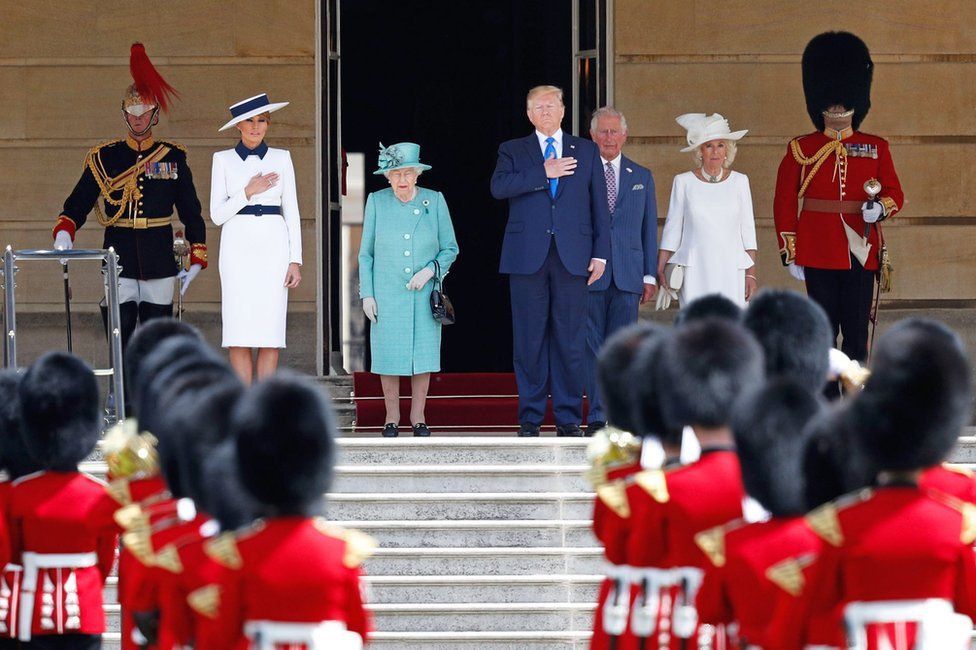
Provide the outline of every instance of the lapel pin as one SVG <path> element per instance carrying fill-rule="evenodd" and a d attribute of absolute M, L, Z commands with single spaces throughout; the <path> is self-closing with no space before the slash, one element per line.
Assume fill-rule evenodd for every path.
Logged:
<path fill-rule="evenodd" d="M 632 169 L 628 167 L 627 166 L 626 170 L 628 173 L 632 173 Z"/>

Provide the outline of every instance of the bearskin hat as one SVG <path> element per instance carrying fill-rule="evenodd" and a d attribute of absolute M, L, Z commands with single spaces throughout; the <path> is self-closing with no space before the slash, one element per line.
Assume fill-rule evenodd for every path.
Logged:
<path fill-rule="evenodd" d="M 762 351 L 753 337 L 740 325 L 727 321 L 712 318 L 690 323 L 676 329 L 660 353 L 660 358 L 656 366 L 656 388 L 658 392 L 665 426 L 671 430 L 679 430 L 685 426 L 717 427 L 728 425 L 734 403 L 744 391 L 758 385 L 763 375 Z"/>
<path fill-rule="evenodd" d="M 806 508 L 810 510 L 836 499 L 841 496 L 871 485 L 877 476 L 877 467 L 871 456 L 864 449 L 859 436 L 852 428 L 847 405 L 823 411 L 808 422 L 806 433 L 806 447 L 803 453 L 802 470 Z"/>
<path fill-rule="evenodd" d="M 631 368 L 638 350 L 642 343 L 664 333 L 664 327 L 644 321 L 640 321 L 613 334 L 605 343 L 598 356 L 596 373 L 600 395 L 606 411 L 608 422 L 616 427 L 638 435 L 639 426 L 635 419 L 634 397 L 632 389 Z"/>
<path fill-rule="evenodd" d="M 737 453 L 740 460 L 743 483 L 747 493 L 775 517 L 799 516 L 807 511 L 801 469 L 806 440 L 805 426 L 821 410 L 821 403 L 809 388 L 788 377 L 775 377 L 747 393 L 736 405 L 733 411 L 732 424 Z"/>
<path fill-rule="evenodd" d="M 193 326 L 173 318 L 157 318 L 137 328 L 127 345 L 124 354 L 124 372 L 127 386 L 132 387 L 138 383 L 144 361 L 163 341 L 176 336 L 185 336 L 202 340 L 199 330 Z M 136 412 L 129 415 L 137 415 Z"/>
<path fill-rule="evenodd" d="M 972 387 L 970 366 L 960 338 L 945 325 L 931 319 L 913 318 L 898 322 L 881 336 L 872 356 L 872 373 L 863 390 L 850 404 L 852 424 L 881 470 L 915 470 L 935 465 L 945 460 L 965 425 L 970 422 L 972 414 Z"/>
<path fill-rule="evenodd" d="M 334 439 L 337 431 L 331 407 L 325 396 L 310 382 L 293 375 L 280 374 L 255 385 L 235 407 L 231 422 L 231 432 L 236 438 L 237 460 L 242 482 L 251 495 L 266 508 L 271 515 L 307 515 L 318 511 L 323 504 L 323 497 L 331 482 L 336 446 Z"/>
<path fill-rule="evenodd" d="M 42 468 L 32 459 L 25 446 L 21 416 L 19 393 L 20 376 L 16 369 L 0 369 L 0 467 L 6 470 L 11 480 L 37 471 Z"/>
<path fill-rule="evenodd" d="M 236 439 L 228 438 L 214 449 L 204 461 L 203 477 L 208 497 L 201 507 L 218 522 L 222 530 L 235 530 L 250 523 L 259 516 L 261 508 L 257 502 L 244 487 L 240 479 L 236 453 Z"/>
<path fill-rule="evenodd" d="M 672 332 L 661 327 L 642 341 L 636 352 L 630 367 L 629 380 L 630 400 L 634 411 L 632 419 L 636 428 L 634 434 L 642 437 L 651 436 L 658 438 L 663 445 L 680 447 L 682 438 L 682 431 L 680 427 L 674 430 L 668 428 L 665 424 L 661 406 L 661 396 L 657 388 L 658 375 L 657 369 L 662 349 L 667 345 L 672 336 Z"/>
<path fill-rule="evenodd" d="M 805 48 L 802 58 L 802 74 L 804 91 L 808 113 L 818 132 L 826 128 L 822 112 L 832 105 L 839 104 L 854 112 L 852 126 L 856 130 L 867 115 L 871 106 L 870 95 L 873 72 L 873 63 L 867 46 L 859 37 L 847 32 L 825 32 L 813 38 Z"/>
<path fill-rule="evenodd" d="M 819 305 L 798 292 L 786 290 L 764 290 L 751 300 L 743 316 L 743 324 L 753 335 L 763 349 L 767 377 L 786 376 L 791 377 L 812 391 L 820 391 L 826 383 L 829 367 L 829 352 L 832 345 L 832 331 L 827 315 Z"/>
<path fill-rule="evenodd" d="M 180 368 L 205 362 L 215 365 L 226 365 L 226 361 L 221 357 L 205 342 L 196 336 L 176 335 L 167 338 L 160 342 L 140 363 L 136 380 L 129 388 L 134 409 L 139 415 L 141 429 L 152 431 L 149 421 L 151 417 L 148 411 L 154 409 L 157 405 L 153 403 L 154 395 L 150 395 L 154 390 L 157 397 L 166 385 L 157 382 L 158 377 L 171 368 Z"/>
<path fill-rule="evenodd" d="M 685 305 L 677 313 L 674 320 L 675 327 L 708 318 L 715 318 L 738 322 L 741 317 L 742 312 L 741 308 L 725 296 L 716 293 L 699 297 Z"/>
<path fill-rule="evenodd" d="M 40 357 L 25 373 L 19 385 L 19 393 L 25 444 L 30 455 L 43 469 L 58 471 L 77 471 L 77 465 L 93 451 L 100 436 L 101 416 L 97 383 L 91 367 L 77 357 L 64 352 L 49 352 Z"/>

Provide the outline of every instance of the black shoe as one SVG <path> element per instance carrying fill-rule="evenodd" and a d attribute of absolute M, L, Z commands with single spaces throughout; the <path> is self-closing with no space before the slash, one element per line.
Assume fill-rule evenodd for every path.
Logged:
<path fill-rule="evenodd" d="M 393 438 L 394 437 L 398 437 L 399 433 L 398 427 L 397 423 L 390 422 L 390 423 L 385 424 L 382 434 L 383 437 Z"/>
<path fill-rule="evenodd" d="M 530 424 L 521 424 L 518 433 L 518 437 L 538 437 L 540 434 L 540 430 L 539 426 Z"/>
<path fill-rule="evenodd" d="M 426 423 L 417 423 L 412 426 L 413 432 L 414 437 L 430 437 L 431 433 Z"/>
<path fill-rule="evenodd" d="M 585 435 L 587 437 L 591 437 L 597 432 L 606 427 L 606 422 L 597 420 L 588 423 L 586 428 Z"/>
<path fill-rule="evenodd" d="M 557 426 L 556 431 L 557 437 L 583 437 L 583 431 L 578 425 L 564 425 L 562 426 Z"/>

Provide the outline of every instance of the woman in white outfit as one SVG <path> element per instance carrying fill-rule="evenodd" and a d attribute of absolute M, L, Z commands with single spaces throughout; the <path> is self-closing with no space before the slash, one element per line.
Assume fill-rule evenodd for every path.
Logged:
<path fill-rule="evenodd" d="M 263 93 L 229 107 L 233 118 L 219 130 L 237 127 L 241 138 L 236 147 L 215 153 L 213 157 L 211 196 L 211 220 L 221 228 L 219 262 L 222 296 L 223 347 L 229 349 L 230 363 L 246 383 L 250 383 L 255 373 L 253 350 L 257 348 L 256 375 L 259 379 L 274 373 L 278 362 L 279 349 L 285 347 L 288 290 L 297 287 L 301 280 L 300 267 L 302 263 L 301 232 L 294 170 L 289 151 L 268 147 L 264 140 L 271 122 L 270 114 L 289 103 L 271 103 Z"/>
<path fill-rule="evenodd" d="M 678 299 L 682 307 L 702 295 L 720 293 L 742 307 L 759 288 L 755 267 L 757 247 L 752 200 L 748 177 L 730 169 L 736 153 L 736 142 L 746 134 L 746 130 L 731 132 L 726 118 L 716 113 L 710 116 L 695 113 L 678 116 L 677 122 L 687 130 L 687 146 L 681 152 L 694 152 L 696 169 L 674 177 L 669 208 L 659 248 L 658 277 L 667 286 L 666 265 L 672 264 L 683 267 L 683 281 L 678 291 Z"/>

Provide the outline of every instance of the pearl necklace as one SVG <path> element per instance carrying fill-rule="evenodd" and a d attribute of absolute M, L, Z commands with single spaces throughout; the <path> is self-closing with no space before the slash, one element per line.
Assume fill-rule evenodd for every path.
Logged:
<path fill-rule="evenodd" d="M 702 176 L 707 182 L 712 183 L 718 183 L 722 181 L 724 170 L 721 168 L 717 176 L 713 176 L 705 170 L 704 166 L 702 166 L 700 171 Z"/>

